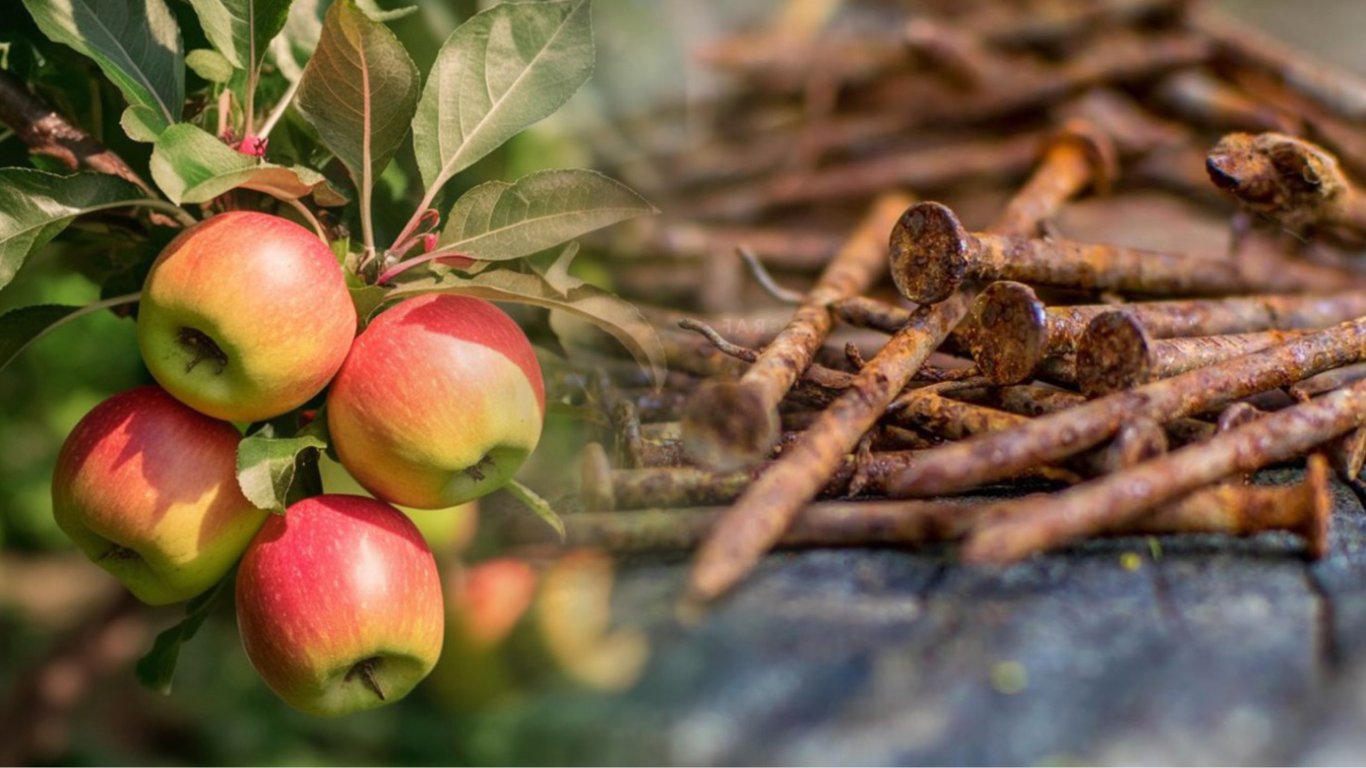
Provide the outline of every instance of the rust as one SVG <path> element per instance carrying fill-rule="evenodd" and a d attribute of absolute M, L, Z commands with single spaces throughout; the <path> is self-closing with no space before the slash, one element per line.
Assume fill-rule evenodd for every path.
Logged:
<path fill-rule="evenodd" d="M 1306 140 L 1275 132 L 1257 134 L 1235 133 L 1225 135 L 1207 155 L 1206 168 L 1212 182 L 1231 195 L 1248 210 L 1294 232 L 1302 232 L 1316 225 L 1341 225 L 1359 233 L 1366 231 L 1366 208 L 1359 193 L 1341 170 L 1337 158 L 1327 150 Z"/>
<path fill-rule="evenodd" d="M 1366 83 L 1349 74 L 1314 61 L 1301 52 L 1293 50 L 1263 33 L 1224 14 L 1205 9 L 1191 13 L 1190 27 L 1214 45 L 1218 56 L 1237 66 L 1254 69 L 1308 98 L 1321 107 L 1348 120 L 1359 122 L 1366 119 Z"/>
<path fill-rule="evenodd" d="M 858 327 L 873 329 L 890 334 L 899 331 L 909 320 L 913 310 L 865 296 L 847 298 L 831 306 L 836 317 L 844 323 Z"/>
<path fill-rule="evenodd" d="M 1137 466 L 1054 494 L 1043 503 L 1036 499 L 994 503 L 982 515 L 961 552 L 966 562 L 982 564 L 1007 564 L 1080 538 L 1132 523 L 1156 507 L 1235 474 L 1244 473 L 1303 454 L 1332 439 L 1361 426 L 1366 417 L 1366 382 L 1359 382 L 1310 402 L 1295 405 L 1218 435 L 1202 445 L 1188 446 Z"/>
<path fill-rule="evenodd" d="M 1169 70 L 1206 61 L 1212 52 L 1208 44 L 1196 37 L 1182 33 L 1151 35 L 1125 31 L 1096 36 L 1059 65 L 1040 65 L 1035 59 L 1012 56 L 1003 58 L 1000 75 L 983 88 L 966 90 L 950 81 L 923 78 L 914 73 L 884 78 L 865 90 L 857 104 L 869 108 L 912 110 L 917 124 L 958 124 L 991 120 L 1009 114 L 1055 102 L 1097 84 L 1114 84 L 1149 78 Z"/>
<path fill-rule="evenodd" d="M 1127 311 L 1119 310 L 1098 314 L 1088 325 L 1077 345 L 1076 360 L 1076 381 L 1083 394 L 1095 396 L 1127 389 L 1281 344 L 1303 333 L 1290 331 L 1271 331 L 1243 334 L 1189 337 L 1159 340 L 1154 339 L 1135 316 Z"/>
<path fill-rule="evenodd" d="M 702 218 L 724 220 L 749 218 L 772 209 L 798 205 L 865 197 L 886 189 L 937 189 L 971 179 L 993 179 L 1010 180 L 1025 175 L 1046 139 L 1041 134 L 1023 133 L 1002 139 L 998 138 L 971 140 L 939 147 L 906 149 L 816 170 L 782 173 L 748 184 L 731 186 L 697 200 L 694 213 Z"/>
<path fill-rule="evenodd" d="M 979 331 L 971 352 L 982 374 L 997 384 L 1008 384 L 1027 380 L 1045 359 L 1075 352 L 1086 327 L 1101 313 L 1118 310 L 1128 311 L 1151 337 L 1159 339 L 1189 336 L 1213 336 L 1269 330 L 1319 329 L 1366 314 L 1366 290 L 1341 291 L 1329 294 L 1277 294 L 1219 299 L 1200 299 L 1142 302 L 1119 305 L 1082 305 L 1046 307 L 1031 287 L 1013 281 L 999 281 L 989 285 L 974 305 L 972 319 Z"/>
<path fill-rule="evenodd" d="M 1184 119 L 1222 130 L 1275 131 L 1294 134 L 1301 131 L 1300 121 L 1286 113 L 1241 91 L 1204 70 L 1192 69 L 1175 73 L 1161 83 L 1156 92 L 1157 98 Z"/>
<path fill-rule="evenodd" d="M 893 193 L 879 197 L 838 255 L 825 269 L 816 285 L 785 328 L 778 334 L 737 382 L 713 381 L 701 386 L 692 397 L 684 419 L 685 447 L 697 463 L 716 469 L 737 469 L 755 465 L 775 442 L 778 430 L 777 405 L 805 369 L 809 367 L 818 348 L 822 345 L 833 324 L 829 306 L 836 301 L 865 292 L 882 272 L 885 256 L 884 233 L 908 200 L 904 195 Z"/>
<path fill-rule="evenodd" d="M 955 84 L 970 89 L 977 89 L 1002 76 L 1003 58 L 988 50 L 977 36 L 968 31 L 972 27 L 952 26 L 921 16 L 908 22 L 903 31 L 905 44 L 918 60 L 930 68 L 940 72 Z"/>
<path fill-rule="evenodd" d="M 1183 0 L 1098 0 L 1094 2 L 1058 2 L 1005 5 L 990 2 L 981 4 L 955 20 L 958 25 L 972 30 L 985 41 L 1004 46 L 1054 46 L 1066 43 L 1108 27 L 1126 26 L 1183 13 L 1188 3 Z"/>
<path fill-rule="evenodd" d="M 694 606 L 706 603 L 733 587 L 787 531 L 795 515 L 814 497 L 826 477 L 831 476 L 842 456 L 852 450 L 883 414 L 890 403 L 966 315 L 975 294 L 970 290 L 953 293 L 937 304 L 920 307 L 855 377 L 853 385 L 831 404 L 793 446 L 735 502 L 697 552 L 689 581 L 686 602 Z M 1063 202 L 1094 183 L 1091 159 L 1079 141 L 1057 140 L 1046 147 L 1038 167 L 1020 195 L 1046 197 L 1047 203 L 1027 206 L 1035 215 L 1050 216 Z M 905 239 L 926 234 L 917 224 L 918 205 L 909 207 L 898 219 L 889 239 L 894 261 L 897 249 L 906 247 Z M 1040 223 L 1013 216 L 999 225 L 1034 230 Z M 1015 474 L 1023 474 L 1032 467 L 1021 467 Z M 1052 181 L 1046 186 L 1037 183 L 1040 178 Z M 1078 155 L 1087 162 L 1075 162 Z"/>
<path fill-rule="evenodd" d="M 1091 447 L 1112 436 L 1125 421 L 1147 417 L 1164 424 L 1178 418 L 1215 409 L 1240 398 L 1291 384 L 1315 374 L 1366 359 L 1366 317 L 1305 335 L 1274 347 L 1097 399 L 1076 407 L 1040 418 L 1013 429 L 984 435 L 926 451 L 921 460 L 893 483 L 893 494 L 903 496 L 926 496 L 961 491 L 995 481 L 1040 463 L 1053 463 Z"/>
<path fill-rule="evenodd" d="M 1117 245 L 967 232 L 951 209 L 936 203 L 919 203 L 906 213 L 893 235 L 892 274 L 897 287 L 908 300 L 923 304 L 942 300 L 967 280 L 1010 280 L 1084 290 L 1147 294 L 1212 295 L 1282 291 L 1331 291 L 1366 282 L 1364 277 L 1329 269 L 1287 261 L 1274 272 L 1249 270 L 1237 261 L 1122 247 Z"/>
<path fill-rule="evenodd" d="M 1288 531 L 1301 537 L 1310 557 L 1321 557 L 1326 551 L 1332 507 L 1325 464 L 1320 457 L 1312 457 L 1303 482 L 1283 487 L 1216 486 L 1156 509 L 1150 517 L 1100 532 L 1112 536 L 1213 533 L 1237 536 L 1252 536 L 1271 531 Z M 782 548 L 825 547 L 918 546 L 960 540 L 986 508 L 981 502 L 966 500 L 939 500 L 918 502 L 826 501 L 807 504 L 775 545 Z M 611 552 L 684 551 L 693 549 L 709 535 L 725 512 L 724 508 L 656 508 L 625 512 L 576 514 L 565 518 L 567 545 L 603 548 Z M 544 528 L 513 517 L 501 531 L 512 545 L 549 543 Z"/>
<path fill-rule="evenodd" d="M 1360 363 L 1346 366 L 1325 372 L 1305 379 L 1292 385 L 1288 389 L 1289 394 L 1297 400 L 1304 401 L 1314 396 L 1320 395 L 1366 378 L 1366 363 Z"/>
<path fill-rule="evenodd" d="M 899 392 L 967 310 L 967 299 L 959 296 L 931 307 L 920 308 L 854 378 L 854 383 L 829 406 L 794 445 L 785 450 L 778 462 L 751 484 L 720 521 L 706 543 L 699 549 L 689 583 L 689 601 L 702 604 L 723 593 L 744 576 L 789 526 L 793 515 L 812 499 L 841 460 L 880 417 L 894 396 Z"/>

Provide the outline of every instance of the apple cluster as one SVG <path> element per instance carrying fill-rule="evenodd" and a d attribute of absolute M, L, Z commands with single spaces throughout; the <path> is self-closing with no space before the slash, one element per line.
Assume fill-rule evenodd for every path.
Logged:
<path fill-rule="evenodd" d="M 78 423 L 63 446 L 53 478 L 53 511 L 57 523 L 84 553 L 146 603 L 160 605 L 189 600 L 205 592 L 236 566 L 237 623 L 249 660 L 267 684 L 288 704 L 315 715 L 340 715 L 398 700 L 430 672 L 440 654 L 444 627 L 441 587 L 434 557 L 412 522 L 396 506 L 441 509 L 477 498 L 505 484 L 537 445 L 544 415 L 544 387 L 533 349 L 518 325 L 500 309 L 481 299 L 436 293 L 407 299 L 382 312 L 357 335 L 357 314 L 339 261 L 317 236 L 289 220 L 256 212 L 228 212 L 183 231 L 155 260 L 142 291 L 137 331 L 142 358 L 157 384 L 123 392 L 98 405 Z M 331 446 L 342 464 L 372 496 L 322 495 L 293 503 L 281 516 L 254 507 L 236 479 L 241 425 L 274 419 L 321 399 Z"/>

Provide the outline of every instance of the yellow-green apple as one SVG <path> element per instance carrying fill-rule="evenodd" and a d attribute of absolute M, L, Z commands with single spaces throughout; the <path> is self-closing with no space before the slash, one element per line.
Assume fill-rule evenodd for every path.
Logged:
<path fill-rule="evenodd" d="M 423 509 L 447 507 L 477 498 L 505 484 L 534 449 L 541 433 L 545 406 L 544 385 L 534 351 L 518 325 L 500 309 L 482 299 L 432 293 L 406 300 L 379 315 L 358 337 L 330 389 L 327 402 L 328 427 L 341 464 L 373 495 L 396 504 Z"/>
<path fill-rule="evenodd" d="M 432 555 L 413 523 L 389 504 L 362 496 L 324 495 L 302 500 L 266 522 L 248 547 L 240 563 L 236 585 L 237 624 L 248 658 L 268 686 L 288 704 L 311 715 L 336 716 L 369 709 L 401 699 L 430 672 L 441 651 L 444 623 L 440 578 Z"/>
<path fill-rule="evenodd" d="M 59 454 L 52 485 L 53 516 L 60 527 L 90 559 L 120 579 L 135 596 L 150 604 L 166 604 L 193 598 L 220 580 L 237 560 L 268 515 L 245 499 L 235 477 L 236 450 L 242 435 L 230 424 L 195 412 L 159 388 L 148 386 L 118 394 L 100 403 L 75 426 Z"/>
<path fill-rule="evenodd" d="M 479 518 L 478 500 L 440 509 L 419 509 L 397 506 L 416 526 L 435 556 L 442 561 L 456 558 L 472 544 L 478 532 Z M 343 466 L 323 453 L 318 458 L 318 468 L 322 483 L 324 493 L 337 494 L 369 495 L 367 491 L 349 474 Z"/>
<path fill-rule="evenodd" d="M 138 317 L 138 339 L 143 358 L 155 379 L 179 400 L 206 414 L 231 421 L 256 421 L 289 412 L 321 391 L 339 368 L 356 333 L 356 315 L 339 263 L 317 235 L 286 219 L 261 213 L 240 211 L 220 214 L 192 227 L 174 239 L 156 259 L 143 288 Z"/>

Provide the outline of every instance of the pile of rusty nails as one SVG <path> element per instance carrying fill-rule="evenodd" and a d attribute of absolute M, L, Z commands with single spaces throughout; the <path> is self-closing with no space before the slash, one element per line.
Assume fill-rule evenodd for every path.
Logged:
<path fill-rule="evenodd" d="M 767 27 L 717 43 L 702 58 L 735 77 L 739 95 L 716 107 L 716 131 L 701 142 L 607 159 L 673 214 L 605 247 L 635 256 L 620 263 L 621 286 L 658 324 L 671 366 L 661 390 L 625 362 L 587 355 L 589 373 L 566 373 L 602 417 L 605 436 L 582 455 L 582 510 L 565 516 L 569 542 L 618 552 L 696 548 L 687 599 L 698 606 L 734 588 L 774 546 L 901 546 L 957 541 L 962 563 L 1002 566 L 1094 535 L 1294 532 L 1314 558 L 1325 551 L 1331 509 L 1330 472 L 1357 484 L 1366 450 L 1366 274 L 1350 260 L 1366 241 L 1366 203 L 1350 177 L 1366 178 L 1366 87 L 1196 3 L 1153 0 L 1057 0 L 1003 4 L 983 1 L 897 4 L 896 35 L 855 34 Z M 1137 247 L 1068 237 L 1085 206 L 1117 206 L 1130 228 L 1181 231 L 1214 221 L 1228 246 L 1214 253 Z M 1249 484 L 1252 472 L 1309 456 L 1302 482 L 1279 486 Z M 666 292 L 656 258 L 669 258 L 689 280 L 672 310 L 648 304 Z M 984 501 L 961 494 L 1002 486 L 1036 492 Z M 776 326 L 746 291 L 788 308 Z M 778 284 L 818 270 L 807 290 Z M 831 340 L 847 330 L 863 342 L 840 347 Z M 533 528 L 513 526 L 514 539 L 536 540 Z"/>

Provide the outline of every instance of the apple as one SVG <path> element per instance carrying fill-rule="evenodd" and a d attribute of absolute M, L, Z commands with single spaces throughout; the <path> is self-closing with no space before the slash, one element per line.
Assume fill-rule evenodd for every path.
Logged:
<path fill-rule="evenodd" d="M 535 597 L 538 576 L 529 564 L 512 558 L 498 558 L 460 569 L 453 569 L 446 581 L 448 633 L 432 682 L 444 702 L 463 712 L 486 709 L 516 694 L 522 684 L 519 678 L 521 664 L 506 647 L 509 636 L 529 610 Z"/>
<path fill-rule="evenodd" d="M 478 532 L 479 516 L 478 501 L 472 501 L 463 504 L 437 509 L 418 509 L 400 506 L 396 507 L 414 523 L 435 556 L 443 560 L 455 559 L 472 544 Z M 325 493 L 340 494 L 369 495 L 367 491 L 338 463 L 324 453 L 319 456 L 318 467 L 322 482 L 322 488 Z"/>
<path fill-rule="evenodd" d="M 153 377 L 171 394 L 193 408 L 216 418 L 240 422 L 259 421 L 293 410 L 321 391 L 339 368 L 355 335 L 357 317 L 340 265 L 328 247 L 314 233 L 286 219 L 256 212 L 237 211 L 217 215 L 179 234 L 155 260 L 143 288 L 137 326 L 140 350 Z"/>
<path fill-rule="evenodd" d="M 431 294 L 408 299 L 381 314 L 359 335 L 329 391 L 326 410 L 332 443 L 342 464 L 369 493 L 392 503 L 422 509 L 447 507 L 478 498 L 508 482 L 539 441 L 545 410 L 544 386 L 533 348 L 517 324 L 503 311 L 482 299 L 444 294 Z"/>
<path fill-rule="evenodd" d="M 294 503 L 283 516 L 272 516 L 253 539 L 240 563 L 236 584 L 237 623 L 247 657 L 268 686 L 289 705 L 313 715 L 335 716 L 371 709 L 402 698 L 431 671 L 441 651 L 444 625 L 441 583 L 433 556 L 415 526 L 401 512 L 384 502 L 360 496 L 324 495 Z"/>
<path fill-rule="evenodd" d="M 236 450 L 242 435 L 231 424 L 197 413 L 157 387 L 146 386 L 112 396 L 95 407 L 73 428 L 58 457 L 52 485 L 53 514 L 58 525 L 91 560 L 118 578 L 140 601 L 160 605 L 191 599 L 219 581 L 241 555 L 267 515 L 242 496 L 235 474 Z"/>

